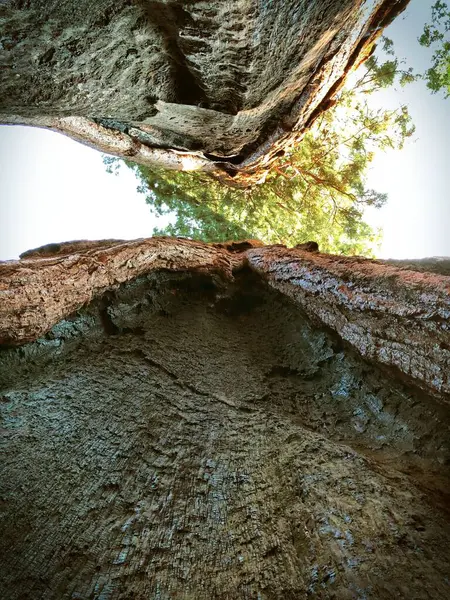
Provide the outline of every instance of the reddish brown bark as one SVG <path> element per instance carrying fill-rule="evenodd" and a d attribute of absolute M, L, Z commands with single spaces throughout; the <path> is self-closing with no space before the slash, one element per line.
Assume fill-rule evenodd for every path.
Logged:
<path fill-rule="evenodd" d="M 366 358 L 397 369 L 424 388 L 445 395 L 450 394 L 450 277 L 433 273 L 419 272 L 362 258 L 333 256 L 276 246 L 260 247 L 258 241 L 239 244 L 210 244 L 175 238 L 153 238 L 126 242 L 114 241 L 107 245 L 83 242 L 48 246 L 54 255 L 37 250 L 29 259 L 0 263 L 0 342 L 4 344 L 23 344 L 44 335 L 53 325 L 103 293 L 150 271 L 162 270 L 204 273 L 232 282 L 234 272 L 249 267 L 280 292 L 289 296 L 304 309 L 310 318 L 332 329 Z"/>
<path fill-rule="evenodd" d="M 17 344 L 31 341 L 44 334 L 57 322 L 104 292 L 152 270 L 162 269 L 211 273 L 218 272 L 224 278 L 232 278 L 232 255 L 214 246 L 181 239 L 152 238 L 121 243 L 117 242 L 108 247 L 86 249 L 84 241 L 79 252 L 75 252 L 74 244 L 72 254 L 48 254 L 46 258 L 36 258 L 0 263 L 0 290 L 1 298 L 0 321 L 0 343 Z"/>
<path fill-rule="evenodd" d="M 35 337 L 68 312 L 81 308 L 35 343 L 0 349 L 0 403 L 2 460 L 0 470 L 0 555 L 0 597 L 15 600 L 105 599 L 261 600 L 340 599 L 447 598 L 450 528 L 448 516 L 450 405 L 442 381 L 440 398 L 405 384 L 392 369 L 379 368 L 375 361 L 396 366 L 427 390 L 438 391 L 429 375 L 448 373 L 446 338 L 449 277 L 412 271 L 359 258 L 343 258 L 279 246 L 263 247 L 257 242 L 206 244 L 180 239 L 156 238 L 148 240 L 51 244 L 29 253 L 25 260 L 0 264 L 0 320 L 2 332 L 13 344 Z M 373 361 L 362 360 L 338 334 Z M 410 370 L 397 357 L 409 357 Z"/>
<path fill-rule="evenodd" d="M 415 271 L 362 258 L 305 253 L 295 249 L 269 248 L 248 250 L 247 259 L 252 268 L 267 278 L 270 285 L 294 299 L 311 318 L 330 327 L 368 359 L 396 368 L 419 384 L 428 389 L 446 394 L 450 394 L 450 276 Z"/>

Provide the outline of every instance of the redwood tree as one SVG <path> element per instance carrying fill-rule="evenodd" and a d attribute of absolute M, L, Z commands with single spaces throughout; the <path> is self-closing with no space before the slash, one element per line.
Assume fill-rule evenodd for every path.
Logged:
<path fill-rule="evenodd" d="M 246 242 L 204 244 L 183 239 L 155 238 L 149 240 L 53 243 L 25 254 L 21 260 L 0 263 L 0 407 L 2 415 L 1 520 L 1 597 L 10 600 L 227 599 L 372 598 L 446 598 L 449 590 L 450 526 L 448 515 L 450 312 L 449 264 L 406 266 Z M 175 168 L 199 168 L 244 184 L 253 181 L 325 110 L 349 69 L 369 54 L 377 34 L 408 2 L 379 0 L 365 5 L 359 0 L 201 2 L 12 0 L 2 3 L 1 121 L 51 127 L 104 150 L 144 163 Z"/>
<path fill-rule="evenodd" d="M 423 264 L 422 271 L 360 258 L 346 258 L 250 242 L 209 245 L 184 239 L 156 238 L 127 242 L 51 244 L 28 254 L 21 260 L 0 263 L 0 370 L 3 423 L 1 575 L 2 597 L 12 599 L 109 598 L 281 599 L 316 598 L 445 598 L 448 587 L 450 525 L 448 517 L 450 280 L 447 263 Z"/>
<path fill-rule="evenodd" d="M 348 71 L 367 57 L 383 28 L 408 5 L 408 0 L 377 0 L 367 3 L 362 0 L 289 0 L 282 2 L 239 0 L 235 2 L 178 0 L 169 2 L 142 0 L 104 0 L 94 3 L 89 0 L 8 0 L 0 4 L 2 56 L 0 66 L 0 122 L 29 124 L 54 129 L 101 150 L 151 166 L 208 171 L 225 180 L 246 184 L 259 180 L 271 161 L 293 143 L 332 102 Z"/>

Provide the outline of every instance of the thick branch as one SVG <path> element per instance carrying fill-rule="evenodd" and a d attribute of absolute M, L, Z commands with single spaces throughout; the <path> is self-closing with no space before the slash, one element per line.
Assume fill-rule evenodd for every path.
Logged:
<path fill-rule="evenodd" d="M 86 248 L 86 242 L 81 242 L 80 250 L 76 251 L 76 243 L 70 243 L 71 254 L 65 254 L 64 244 L 49 244 L 47 249 L 35 251 L 34 258 L 0 263 L 0 344 L 19 344 L 34 340 L 43 335 L 56 323 L 106 291 L 148 272 L 160 269 L 179 271 L 205 272 L 211 274 L 217 273 L 225 279 L 231 279 L 234 254 L 225 252 L 215 246 L 198 243 L 188 240 L 159 237 L 128 242 L 116 242 L 108 247 L 93 246 Z"/>
<path fill-rule="evenodd" d="M 0 61 L 0 122 L 48 127 L 96 148 L 146 165 L 177 169 L 193 168 L 212 173 L 224 180 L 242 185 L 261 181 L 271 162 L 305 131 L 327 109 L 351 70 L 370 55 L 375 41 L 383 29 L 407 4 L 409 0 L 377 0 L 367 4 L 357 0 L 311 0 L 300 14 L 295 0 L 265 4 L 242 0 L 237 11 L 232 3 L 140 2 L 106 0 L 97 6 L 86 0 L 43 3 L 36 0 L 24 3 L 13 0 L 1 8 L 3 56 Z"/>

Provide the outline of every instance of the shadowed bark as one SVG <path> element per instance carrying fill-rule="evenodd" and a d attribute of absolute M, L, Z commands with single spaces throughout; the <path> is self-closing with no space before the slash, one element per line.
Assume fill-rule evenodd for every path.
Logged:
<path fill-rule="evenodd" d="M 208 274 L 226 282 L 232 281 L 235 273 L 248 267 L 272 286 L 291 298 L 315 321 L 330 328 L 367 358 L 395 368 L 429 391 L 450 394 L 450 348 L 449 343 L 450 277 L 435 273 L 419 272 L 364 258 L 335 256 L 276 246 L 263 247 L 256 241 L 240 244 L 206 244 L 185 239 L 169 238 L 150 238 L 129 242 L 117 241 L 52 244 L 23 254 L 23 260 L 0 263 L 0 343 L 17 344 L 32 341 L 48 332 L 52 326 L 98 296 L 124 283 L 149 272 L 160 270 Z"/>
<path fill-rule="evenodd" d="M 234 184 L 246 184 L 261 180 L 274 157 L 284 152 L 285 147 L 298 141 L 322 111 L 327 109 L 349 70 L 367 58 L 383 28 L 406 7 L 409 0 L 290 0 L 283 2 L 244 0 L 221 2 L 101 0 L 93 5 L 89 0 L 53 2 L 13 0 L 0 4 L 2 57 L 0 64 L 0 122 L 51 128 L 101 150 L 145 164 L 185 170 L 203 170 Z"/>

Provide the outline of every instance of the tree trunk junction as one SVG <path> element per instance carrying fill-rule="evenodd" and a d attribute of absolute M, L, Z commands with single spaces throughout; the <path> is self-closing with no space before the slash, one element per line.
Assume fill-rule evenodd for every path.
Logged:
<path fill-rule="evenodd" d="M 184 170 L 203 170 L 225 180 L 243 184 L 260 181 L 272 160 L 294 145 L 322 111 L 328 108 L 348 72 L 369 56 L 384 27 L 407 6 L 409 0 L 155 0 L 4 0 L 0 5 L 0 123 L 32 125 L 54 129 L 101 150 L 144 164 Z"/>
<path fill-rule="evenodd" d="M 53 244 L 25 254 L 21 260 L 0 263 L 0 403 L 2 421 L 0 598 L 7 600 L 175 600 L 424 599 L 442 600 L 450 596 L 449 428 L 450 422 L 450 277 L 445 264 L 419 270 L 356 257 L 340 257 L 253 242 L 206 244 L 175 238 Z"/>

